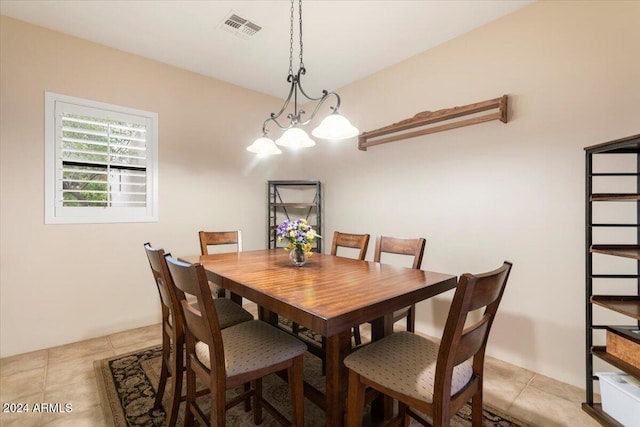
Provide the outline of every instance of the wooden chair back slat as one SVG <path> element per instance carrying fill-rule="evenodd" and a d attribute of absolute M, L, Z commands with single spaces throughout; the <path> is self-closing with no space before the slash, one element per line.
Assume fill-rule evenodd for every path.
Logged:
<path fill-rule="evenodd" d="M 352 234 L 335 231 L 333 236 L 331 254 L 332 255 L 336 256 L 339 247 L 351 248 L 359 250 L 358 260 L 364 260 L 366 255 L 370 236 L 369 234 Z"/>
<path fill-rule="evenodd" d="M 496 275 L 486 274 L 475 276 L 475 283 L 473 287 L 472 293 L 469 297 L 469 305 L 468 310 L 473 311 L 489 305 L 496 301 L 499 297 L 502 290 L 498 283 L 505 281 L 505 277 L 509 272 L 505 270 Z"/>
<path fill-rule="evenodd" d="M 374 254 L 374 262 L 381 262 L 382 255 L 383 253 L 403 255 L 413 256 L 412 268 L 416 269 L 420 269 L 422 262 L 426 242 L 425 238 L 404 239 L 385 236 L 378 236 L 376 239 L 376 244 Z"/>
<path fill-rule="evenodd" d="M 242 242 L 241 231 L 237 230 L 238 231 L 229 231 L 215 232 L 199 231 L 200 246 L 202 255 L 209 255 L 208 246 L 223 245 L 233 244 L 237 245 L 237 251 L 242 252 Z"/>
<path fill-rule="evenodd" d="M 465 330 L 461 335 L 460 340 L 457 347 L 457 351 L 455 351 L 453 361 L 453 367 L 467 360 L 478 352 L 483 344 L 488 333 L 489 322 L 490 318 L 489 316 L 484 316 L 481 320 Z"/>

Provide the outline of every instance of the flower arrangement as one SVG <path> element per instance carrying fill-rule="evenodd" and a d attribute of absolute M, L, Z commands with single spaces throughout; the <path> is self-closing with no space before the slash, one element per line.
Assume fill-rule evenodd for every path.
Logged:
<path fill-rule="evenodd" d="M 289 220 L 286 220 L 278 226 L 276 232 L 279 243 L 283 240 L 288 241 L 288 245 L 285 249 L 287 252 L 297 248 L 303 249 L 307 256 L 311 256 L 312 254 L 311 250 L 313 241 L 317 238 L 321 238 L 306 221 L 306 219 L 298 219 L 293 221 Z"/>

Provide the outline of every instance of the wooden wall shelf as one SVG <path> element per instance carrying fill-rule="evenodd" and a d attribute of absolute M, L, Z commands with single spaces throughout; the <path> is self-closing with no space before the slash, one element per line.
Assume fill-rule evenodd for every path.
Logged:
<path fill-rule="evenodd" d="M 617 368 L 626 372 L 631 373 L 637 377 L 640 376 L 640 369 L 608 353 L 605 346 L 593 346 L 592 349 L 592 354 L 605 361 Z"/>
<path fill-rule="evenodd" d="M 598 253 L 622 257 L 640 260 L 640 245 L 623 244 L 613 245 L 601 245 L 603 244 L 595 245 L 595 244 L 591 246 L 591 253 Z"/>
<path fill-rule="evenodd" d="M 592 194 L 590 200 L 593 201 L 636 201 L 640 200 L 640 194 L 634 193 L 598 193 Z"/>
<path fill-rule="evenodd" d="M 507 124 L 507 94 L 502 97 L 467 105 L 444 109 L 433 112 L 429 111 L 418 113 L 411 118 L 371 131 L 364 132 L 359 136 L 358 149 L 365 151 L 369 147 L 395 141 L 443 131 L 481 123 L 493 120 L 499 120 Z M 414 128 L 427 126 L 444 121 L 448 122 L 419 130 L 398 134 L 397 133 L 406 131 Z M 498 110 L 484 115 L 476 115 L 489 110 Z M 471 115 L 477 116 L 459 120 L 455 119 Z M 389 134 L 397 134 L 392 136 L 382 137 Z"/>
<path fill-rule="evenodd" d="M 630 295 L 621 296 L 615 295 L 593 295 L 589 298 L 591 302 L 611 310 L 636 319 L 636 320 L 640 321 L 640 296 Z"/>

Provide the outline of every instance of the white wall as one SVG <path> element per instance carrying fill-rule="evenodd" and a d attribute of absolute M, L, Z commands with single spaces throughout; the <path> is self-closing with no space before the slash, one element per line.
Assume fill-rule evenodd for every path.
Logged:
<path fill-rule="evenodd" d="M 246 249 L 264 247 L 266 180 L 271 179 L 322 179 L 325 192 L 325 236 L 336 230 L 428 238 L 424 268 L 459 274 L 492 269 L 508 258 L 515 267 L 488 346 L 490 355 L 583 387 L 584 383 L 584 192 L 583 147 L 640 132 L 640 2 L 538 2 L 537 3 L 450 42 L 339 90 L 343 100 L 342 112 L 364 132 L 410 117 L 417 112 L 467 104 L 508 94 L 510 98 L 510 123 L 493 122 L 373 147 L 361 153 L 352 142 L 340 145 L 320 143 L 314 149 L 258 162 L 244 150 L 267 113 L 279 107 L 279 101 L 199 76 L 2 17 L 1 49 L 0 212 L 0 348 L 4 356 L 96 336 L 157 321 L 157 299 L 141 246 L 146 241 L 162 245 L 176 254 L 196 253 L 196 232 L 203 228 L 243 228 Z M 160 112 L 161 221 L 156 224 L 43 226 L 42 92 L 46 90 Z M 447 311 L 450 294 L 419 305 L 418 324 L 422 331 L 438 335 Z M 78 75 L 71 74 L 61 59 L 84 57 Z M 119 67 L 98 67 L 95 58 L 107 59 Z"/>

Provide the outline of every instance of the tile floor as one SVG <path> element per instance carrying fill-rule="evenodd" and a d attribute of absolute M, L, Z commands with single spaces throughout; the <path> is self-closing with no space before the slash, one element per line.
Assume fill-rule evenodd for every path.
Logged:
<path fill-rule="evenodd" d="M 7 427 L 53 426 L 100 427 L 109 425 L 104 419 L 96 384 L 93 361 L 151 346 L 160 344 L 161 328 L 158 324 L 80 342 L 0 359 L 0 401 L 4 407 L 10 403 L 28 403 L 32 405 L 37 402 L 71 404 L 71 412 L 37 413 L 12 413 L 0 412 L 0 426 Z M 544 427 L 569 426 L 596 427 L 598 423 L 581 410 L 580 404 L 584 399 L 584 392 L 578 388 L 495 359 L 488 358 L 485 367 L 485 402 L 534 425 Z"/>

